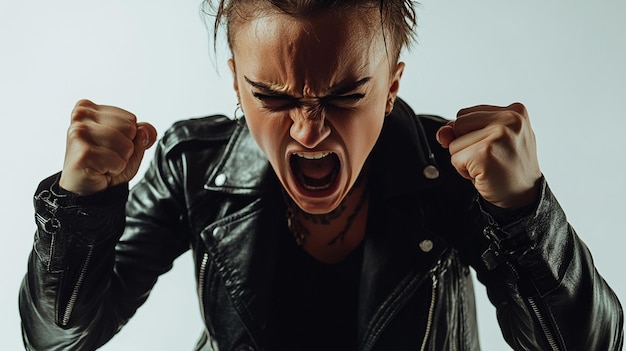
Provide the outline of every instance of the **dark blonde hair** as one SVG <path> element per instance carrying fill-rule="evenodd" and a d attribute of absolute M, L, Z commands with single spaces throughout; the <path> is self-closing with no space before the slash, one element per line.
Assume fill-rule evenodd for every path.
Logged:
<path fill-rule="evenodd" d="M 415 7 L 416 3 L 411 0 L 203 0 L 203 13 L 214 17 L 213 32 L 214 50 L 218 40 L 218 32 L 221 26 L 225 25 L 228 44 L 232 52 L 233 45 L 233 31 L 239 21 L 246 20 L 247 16 L 258 15 L 264 11 L 277 10 L 294 17 L 306 17 L 337 10 L 349 9 L 378 8 L 381 28 L 385 42 L 385 46 L 392 62 L 396 63 L 403 48 L 409 48 L 415 38 L 415 29 L 417 22 Z"/>

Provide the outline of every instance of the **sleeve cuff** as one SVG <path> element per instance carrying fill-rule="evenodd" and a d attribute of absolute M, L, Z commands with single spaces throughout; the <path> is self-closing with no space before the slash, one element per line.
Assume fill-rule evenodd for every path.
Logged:
<path fill-rule="evenodd" d="M 506 226 L 510 224 L 518 221 L 534 212 L 538 205 L 539 199 L 534 203 L 520 208 L 503 208 L 492 204 L 479 196 L 478 200 L 482 209 L 487 213 L 502 227 Z"/>
<path fill-rule="evenodd" d="M 89 195 L 83 196 L 64 189 L 59 184 L 61 173 L 60 172 L 45 179 L 40 183 L 36 193 L 39 194 L 43 191 L 49 191 L 54 196 L 58 206 L 63 207 L 69 207 L 73 206 L 82 207 L 108 207 L 117 204 L 127 202 L 129 191 L 128 183 L 119 184 L 104 191 Z"/>

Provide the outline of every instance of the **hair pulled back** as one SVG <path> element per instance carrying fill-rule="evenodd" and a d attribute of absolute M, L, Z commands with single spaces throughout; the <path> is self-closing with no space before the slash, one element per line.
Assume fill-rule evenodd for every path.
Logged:
<path fill-rule="evenodd" d="M 415 2 L 411 0 L 203 0 L 203 12 L 214 17 L 213 30 L 214 49 L 217 46 L 219 28 L 225 25 L 228 44 L 232 52 L 233 45 L 233 35 L 237 25 L 251 16 L 256 16 L 261 14 L 265 11 L 277 10 L 281 12 L 297 18 L 304 18 L 322 13 L 338 10 L 352 10 L 378 8 L 380 16 L 380 23 L 387 50 L 394 62 L 398 60 L 401 50 L 409 47 L 415 38 L 415 28 L 417 24 L 417 19 L 415 9 Z"/>

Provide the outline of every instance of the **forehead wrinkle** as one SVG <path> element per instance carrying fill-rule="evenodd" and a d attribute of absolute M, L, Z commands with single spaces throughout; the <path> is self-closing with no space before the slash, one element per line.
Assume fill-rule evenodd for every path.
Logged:
<path fill-rule="evenodd" d="M 275 61 L 280 68 L 275 74 L 279 79 L 272 82 L 274 87 L 282 92 L 290 92 L 292 96 L 298 96 L 310 98 L 320 97 L 327 93 L 338 80 L 345 80 L 344 71 L 350 71 L 348 61 L 341 56 L 329 58 L 323 55 L 328 46 L 335 47 L 348 44 L 351 50 L 355 46 L 338 40 L 337 36 L 324 32 L 325 25 L 320 26 L 319 17 L 303 18 L 295 18 L 283 13 L 278 15 L 287 22 L 274 35 L 270 35 L 271 39 L 275 40 L 272 51 L 281 53 Z M 267 17 L 261 30 L 271 31 L 275 23 Z M 324 61 L 323 67 L 319 66 L 320 59 Z M 259 39 L 259 43 L 268 43 L 262 39 Z M 360 66 L 366 66 L 367 62 L 361 62 Z M 320 34 L 328 40 L 324 42 Z M 348 29 L 351 33 L 353 29 Z"/>
<path fill-rule="evenodd" d="M 314 33 L 319 45 L 318 51 L 324 52 L 325 46 L 330 45 L 334 47 L 339 46 L 345 55 L 338 55 L 331 58 L 324 72 L 331 72 L 329 79 L 322 80 L 313 72 L 308 72 L 312 77 L 307 76 L 306 92 L 315 92 L 319 95 L 327 94 L 332 91 L 334 87 L 353 83 L 365 77 L 372 77 L 373 70 L 380 65 L 382 61 L 386 61 L 386 54 L 383 43 L 383 37 L 380 32 L 372 29 L 370 18 L 376 15 L 377 11 L 369 11 L 367 15 L 357 19 L 352 26 L 343 27 L 346 35 L 335 35 L 335 33 L 323 32 L 331 29 L 323 24 L 328 18 L 323 16 L 310 19 L 311 27 L 319 29 L 321 35 L 328 39 L 325 44 L 320 41 L 318 33 Z M 318 85 L 325 82 L 325 86 Z M 330 15 L 341 15 L 338 13 Z M 369 40 L 364 40 L 364 36 Z"/>
<path fill-rule="evenodd" d="M 295 18 L 285 14 L 273 14 L 266 16 L 260 16 L 249 22 L 247 30 L 242 26 L 236 34 L 253 33 L 255 44 L 238 48 L 243 56 L 255 56 L 261 59 L 251 61 L 254 73 L 250 77 L 275 91 L 298 98 L 306 97 L 315 98 L 329 93 L 336 86 L 357 81 L 371 74 L 384 58 L 385 54 L 380 42 L 382 37 L 366 25 L 366 21 L 361 19 L 353 26 L 343 27 L 344 35 L 336 35 L 323 21 L 335 19 L 334 15 L 309 18 Z M 338 47 L 345 55 L 328 56 L 324 53 Z M 363 42 L 362 35 L 372 38 Z M 360 40 L 349 40 L 356 37 Z"/>
<path fill-rule="evenodd" d="M 293 31 L 293 26 L 283 26 L 278 32 L 271 20 L 271 15 L 269 16 L 261 16 L 248 23 L 249 27 L 248 30 L 253 33 L 254 41 L 260 45 L 252 47 L 242 46 L 242 56 L 251 55 L 257 55 L 264 58 L 256 62 L 258 66 L 254 70 L 259 73 L 250 76 L 256 82 L 260 83 L 274 91 L 282 93 L 287 93 L 294 90 L 287 82 L 294 81 L 292 72 L 296 71 L 294 65 L 295 60 L 289 59 L 295 55 L 297 45 L 292 40 L 289 44 L 284 39 L 291 37 L 285 33 Z M 269 75 L 267 70 L 259 69 L 263 66 L 277 67 L 280 69 L 273 69 Z M 246 32 L 246 28 L 242 28 L 237 31 L 237 34 L 242 34 Z M 265 55 L 264 52 L 275 53 L 280 52 L 280 54 L 275 54 Z M 289 16 L 284 15 L 282 19 L 290 19 Z"/>

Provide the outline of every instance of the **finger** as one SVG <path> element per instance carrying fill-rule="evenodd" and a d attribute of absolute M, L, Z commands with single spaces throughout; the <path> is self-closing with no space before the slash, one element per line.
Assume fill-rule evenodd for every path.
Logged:
<path fill-rule="evenodd" d="M 514 136 L 507 126 L 500 124 L 492 124 L 488 126 L 465 134 L 458 137 L 451 142 L 448 147 L 451 154 L 455 154 L 472 146 L 484 143 L 494 146 L 499 145 L 497 146 L 507 145 L 507 141 L 511 145 Z"/>
<path fill-rule="evenodd" d="M 479 142 L 471 144 L 467 147 L 451 155 L 451 162 L 452 164 L 460 175 L 475 182 L 482 182 L 490 176 L 493 176 L 493 169 L 497 169 L 498 166 L 502 164 L 502 159 L 494 149 L 491 143 Z"/>
<path fill-rule="evenodd" d="M 473 181 L 473 179 L 469 173 L 468 169 L 467 164 L 464 157 L 459 153 L 452 155 L 451 156 L 451 163 L 458 173 L 464 178 Z"/>
<path fill-rule="evenodd" d="M 477 144 L 480 140 L 472 135 L 467 135 L 457 139 L 453 142 L 450 145 L 451 163 L 460 175 L 467 179 L 473 180 L 476 174 L 469 171 L 473 168 L 475 173 L 475 167 L 470 167 L 476 156 Z"/>
<path fill-rule="evenodd" d="M 76 105 L 72 113 L 71 119 L 72 123 L 92 123 L 110 127 L 118 130 L 131 140 L 134 139 L 136 132 L 136 121 L 137 119 L 135 115 L 125 110 L 113 106 L 97 105 L 88 100 L 80 100 Z"/>
<path fill-rule="evenodd" d="M 134 141 L 134 151 L 130 158 L 128 162 L 127 169 L 129 179 L 133 177 L 139 168 L 141 162 L 143 158 L 146 149 L 145 145 L 150 142 L 146 133 L 143 129 L 138 133 L 138 137 Z"/>
<path fill-rule="evenodd" d="M 526 107 L 520 102 L 515 102 L 507 106 L 485 105 L 478 105 L 466 108 L 460 109 L 457 113 L 457 117 L 476 112 L 496 112 L 506 110 L 512 110 L 521 114 L 526 115 L 527 113 Z"/>
<path fill-rule="evenodd" d="M 471 112 L 458 117 L 455 121 L 454 127 L 454 131 L 457 137 L 482 129 L 500 119 L 500 116 L 498 116 L 499 110 L 497 113 L 485 111 L 474 111 L 476 112 Z"/>
<path fill-rule="evenodd" d="M 134 151 L 128 161 L 124 170 L 110 179 L 109 186 L 113 186 L 130 181 L 137 173 L 139 169 L 145 153 L 145 151 L 153 142 L 150 141 L 150 137 L 146 127 L 138 128 L 137 136 L 133 142 L 134 144 Z"/>
<path fill-rule="evenodd" d="M 457 118 L 454 125 L 455 133 L 457 137 L 479 130 L 484 129 L 491 125 L 503 125 L 512 130 L 518 132 L 520 131 L 527 117 L 527 116 L 513 110 L 508 109 L 504 109 L 493 112 L 485 111 L 479 111 L 468 113 Z"/>
<path fill-rule="evenodd" d="M 68 153 L 70 156 L 70 164 L 73 164 L 75 169 L 85 171 L 88 176 L 111 174 L 118 174 L 122 172 L 126 166 L 127 160 L 123 158 L 116 152 L 110 149 L 92 145 L 81 140 L 72 144 L 71 148 Z"/>
<path fill-rule="evenodd" d="M 78 107 L 95 108 L 97 105 L 95 103 L 88 99 L 80 99 L 82 100 L 78 100 L 75 105 L 74 108 Z"/>
<path fill-rule="evenodd" d="M 460 109 L 457 113 L 457 118 L 462 116 L 465 115 L 476 112 L 491 112 L 502 111 L 500 110 L 506 109 L 506 107 L 493 105 L 487 105 L 483 104 L 485 105 L 478 105 Z"/>
<path fill-rule="evenodd" d="M 91 123 L 73 123 L 68 130 L 68 143 L 80 142 L 95 148 L 99 148 L 108 149 L 118 154 L 119 157 L 125 160 L 129 159 L 133 152 L 134 146 L 132 140 L 122 133 L 117 129 L 106 126 L 98 125 Z"/>
<path fill-rule="evenodd" d="M 138 172 L 146 150 L 152 146 L 155 142 L 157 137 L 157 131 L 152 125 L 146 122 L 141 122 L 137 124 L 137 131 L 135 139 L 133 141 L 133 152 L 129 159 L 123 172 L 110 179 L 109 186 L 113 186 L 122 183 L 130 181 Z"/>

